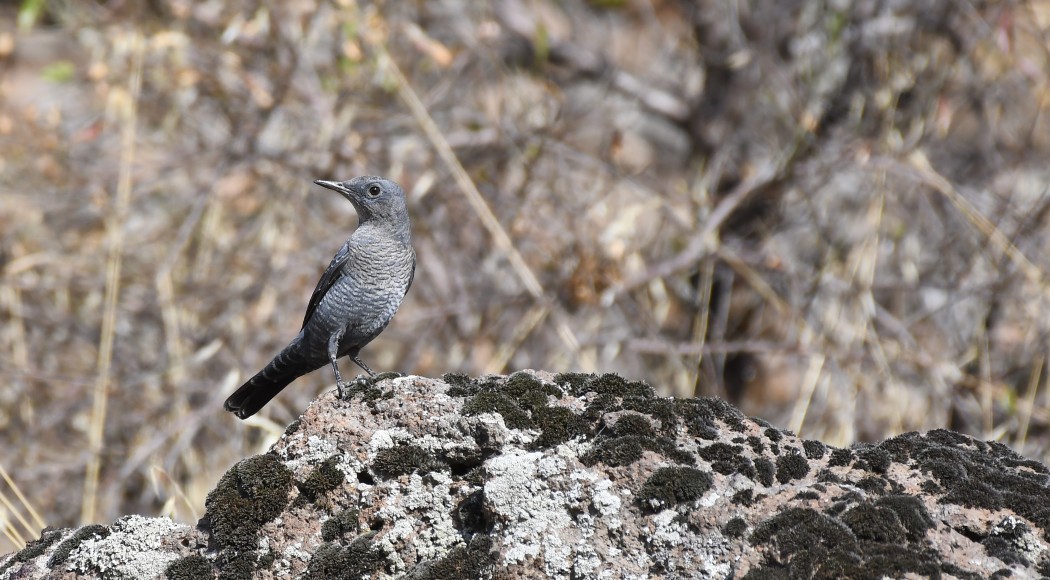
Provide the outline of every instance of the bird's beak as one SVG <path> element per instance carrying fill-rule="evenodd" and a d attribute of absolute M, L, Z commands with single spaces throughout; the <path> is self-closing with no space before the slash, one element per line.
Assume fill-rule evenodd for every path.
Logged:
<path fill-rule="evenodd" d="M 340 193 L 345 196 L 350 193 L 348 189 L 342 183 L 330 181 L 319 180 L 315 180 L 314 183 L 321 186 L 326 188 Z"/>

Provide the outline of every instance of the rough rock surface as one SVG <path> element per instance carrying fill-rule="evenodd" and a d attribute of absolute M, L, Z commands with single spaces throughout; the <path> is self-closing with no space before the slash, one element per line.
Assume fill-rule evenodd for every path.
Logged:
<path fill-rule="evenodd" d="M 778 430 L 715 399 L 678 400 L 655 397 L 650 386 L 614 375 L 520 373 L 505 377 L 387 378 L 357 385 L 347 402 L 328 394 L 318 399 L 266 454 L 245 459 L 224 475 L 207 499 L 207 514 L 195 528 L 161 518 L 125 517 L 110 525 L 46 531 L 22 551 L 0 558 L 0 580 L 88 575 L 109 578 L 486 578 L 816 578 L 867 577 L 1024 578 L 1050 575 L 1050 469 L 996 444 L 945 431 L 904 434 L 879 444 L 837 449 Z"/>

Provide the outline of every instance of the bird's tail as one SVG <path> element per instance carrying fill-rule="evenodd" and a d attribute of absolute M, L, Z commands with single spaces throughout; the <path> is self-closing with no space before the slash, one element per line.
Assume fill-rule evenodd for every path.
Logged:
<path fill-rule="evenodd" d="M 224 409 L 233 413 L 240 419 L 245 419 L 255 414 L 291 382 L 316 368 L 307 361 L 297 344 L 293 342 L 276 356 L 268 365 L 240 387 L 225 401 Z"/>

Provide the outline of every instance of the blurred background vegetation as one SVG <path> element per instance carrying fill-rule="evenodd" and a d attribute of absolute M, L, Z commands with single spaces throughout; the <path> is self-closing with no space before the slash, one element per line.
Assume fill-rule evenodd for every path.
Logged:
<path fill-rule="evenodd" d="M 0 553 L 14 549 L 44 526 L 109 521 L 125 513 L 165 514 L 194 523 L 217 477 L 238 459 L 263 450 L 333 379 L 327 370 L 302 378 L 247 424 L 222 411 L 222 400 L 296 335 L 314 282 L 357 222 L 350 204 L 310 181 L 381 173 L 402 183 L 408 193 L 419 260 L 415 285 L 391 327 L 363 353 L 373 368 L 425 375 L 503 373 L 521 369 L 618 372 L 678 397 L 721 396 L 783 428 L 839 446 L 942 426 L 1006 444 L 1046 462 L 1050 444 L 1047 377 L 1050 250 L 1050 1 L 502 0 L 498 1 L 210 0 L 28 0 L 0 5 L 0 522 Z"/>

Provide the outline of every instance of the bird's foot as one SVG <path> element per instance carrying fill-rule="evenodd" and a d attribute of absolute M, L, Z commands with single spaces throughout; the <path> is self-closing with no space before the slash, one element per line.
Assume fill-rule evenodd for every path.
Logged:
<path fill-rule="evenodd" d="M 350 385 L 341 379 L 337 381 L 337 392 L 339 400 L 344 400 L 346 397 L 347 391 L 350 387 Z"/>

